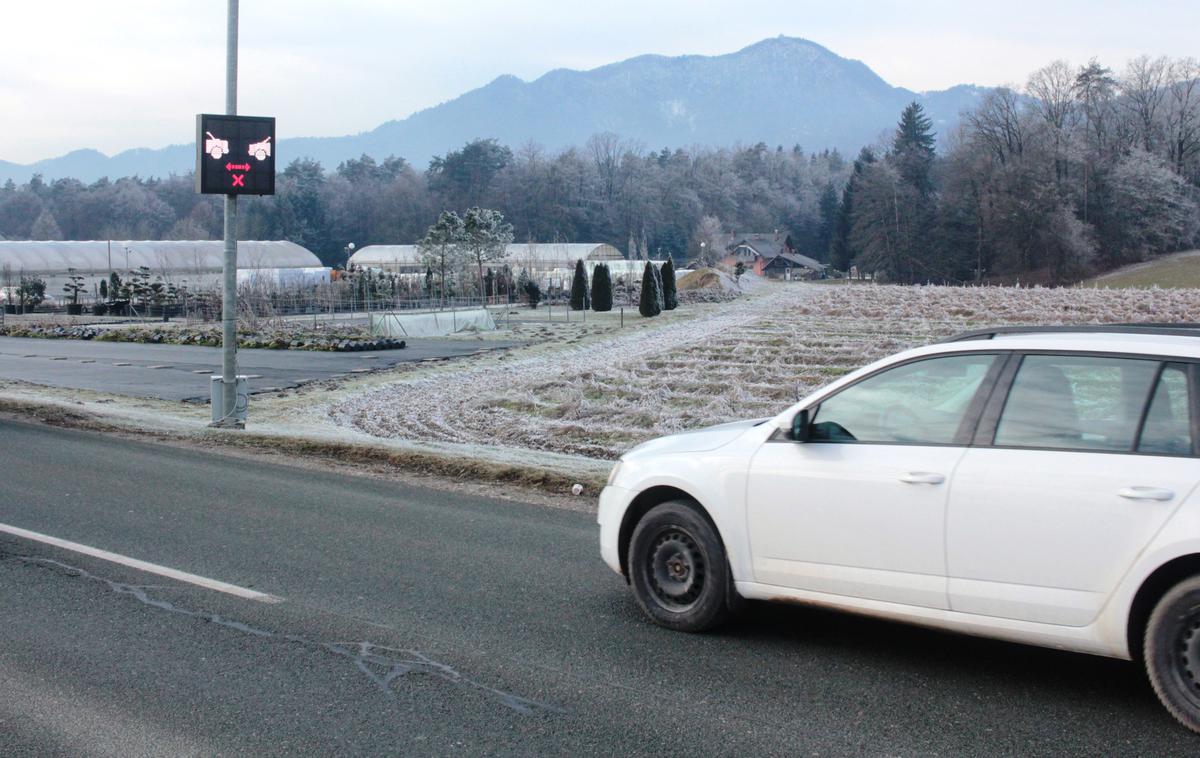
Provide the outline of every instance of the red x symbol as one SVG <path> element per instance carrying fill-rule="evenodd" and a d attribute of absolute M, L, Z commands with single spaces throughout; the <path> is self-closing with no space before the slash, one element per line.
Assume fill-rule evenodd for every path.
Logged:
<path fill-rule="evenodd" d="M 232 174 L 232 186 L 237 187 L 244 187 L 244 174 Z"/>

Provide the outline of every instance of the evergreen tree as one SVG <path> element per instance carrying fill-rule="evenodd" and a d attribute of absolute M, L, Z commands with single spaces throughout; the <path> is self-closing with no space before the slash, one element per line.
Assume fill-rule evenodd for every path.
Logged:
<path fill-rule="evenodd" d="M 30 237 L 34 240 L 41 240 L 48 241 L 61 240 L 63 236 L 58 224 L 53 214 L 49 209 L 44 209 L 33 222 L 30 233 Z"/>
<path fill-rule="evenodd" d="M 832 183 L 826 184 L 818 203 L 819 219 L 815 252 L 817 260 L 827 263 L 831 261 L 834 234 L 838 219 L 839 205 L 838 195 Z"/>
<path fill-rule="evenodd" d="M 833 231 L 830 256 L 833 267 L 838 270 L 848 272 L 858 255 L 852 239 L 854 204 L 854 194 L 862 180 L 862 176 L 869 166 L 877 160 L 871 148 L 863 148 L 853 165 L 853 171 L 843 191 Z"/>
<path fill-rule="evenodd" d="M 639 301 L 639 313 L 645 317 L 652 317 L 661 314 L 661 293 L 657 271 L 651 262 L 647 261 L 642 277 Z"/>
<path fill-rule="evenodd" d="M 579 311 L 588 309 L 590 306 L 587 277 L 582 259 L 577 259 L 572 282 L 569 302 L 571 310 Z"/>
<path fill-rule="evenodd" d="M 523 289 L 530 308 L 536 309 L 541 299 L 542 294 L 540 287 L 537 282 L 527 278 L 524 284 Z"/>
<path fill-rule="evenodd" d="M 888 267 L 893 281 L 912 283 L 944 280 L 948 273 L 929 243 L 937 237 L 937 210 L 934 195 L 933 173 L 935 136 L 932 130 L 932 123 L 915 100 L 903 111 L 897 128 L 889 161 L 896 168 L 900 185 L 893 195 L 892 231 L 895 256 Z"/>
<path fill-rule="evenodd" d="M 591 285 L 591 298 L 593 311 L 601 312 L 612 311 L 613 302 L 613 285 L 609 269 L 606 264 L 601 263 L 594 266 Z"/>
<path fill-rule="evenodd" d="M 932 129 L 932 122 L 925 114 L 921 105 L 914 101 L 904 109 L 893 140 L 892 157 L 903 181 L 910 185 L 923 195 L 929 195 L 933 192 L 932 169 L 935 156 L 935 135 Z"/>
<path fill-rule="evenodd" d="M 664 290 L 663 280 L 661 274 L 661 270 L 657 267 L 651 265 L 651 269 L 655 282 L 655 291 L 656 301 L 659 314 L 663 310 L 664 302 L 663 294 Z"/>
<path fill-rule="evenodd" d="M 663 309 L 668 311 L 676 309 L 678 305 L 677 285 L 674 265 L 672 260 L 669 256 L 660 272 L 662 281 L 663 297 Z"/>

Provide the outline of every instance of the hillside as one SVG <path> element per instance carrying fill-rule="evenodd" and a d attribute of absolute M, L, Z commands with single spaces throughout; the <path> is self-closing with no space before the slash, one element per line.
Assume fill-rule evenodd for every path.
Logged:
<path fill-rule="evenodd" d="M 586 71 L 556 69 L 529 83 L 507 75 L 449 101 L 357 135 L 282 139 L 277 150 L 281 166 L 298 157 L 313 157 L 328 167 L 365 153 L 378 159 L 398 154 L 422 169 L 434 157 L 476 138 L 492 137 L 514 148 L 534 140 L 551 150 L 584 143 L 593 134 L 610 131 L 650 148 L 764 143 L 816 150 L 834 147 L 850 156 L 893 127 L 902 108 L 913 99 L 922 101 L 938 132 L 948 133 L 963 109 L 972 105 L 984 90 L 967 84 L 939 92 L 917 93 L 888 84 L 863 63 L 841 57 L 818 44 L 798 38 L 779 37 L 765 40 L 733 53 L 716 56 L 641 56 Z M 134 149 L 109 157 L 87 148 L 25 166 L 0 161 L 0 180 L 26 181 L 36 171 L 48 179 L 70 175 L 85 181 L 126 175 L 157 176 L 191 171 L 195 148 L 187 142 L 156 150 Z"/>
<path fill-rule="evenodd" d="M 1200 250 L 1194 250 L 1156 258 L 1151 261 L 1130 265 L 1083 282 L 1083 286 L 1092 286 L 1108 288 L 1200 288 Z"/>

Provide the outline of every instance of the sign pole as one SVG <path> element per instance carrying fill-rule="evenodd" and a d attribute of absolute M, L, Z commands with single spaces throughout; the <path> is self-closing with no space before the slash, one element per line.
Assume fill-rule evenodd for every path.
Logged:
<path fill-rule="evenodd" d="M 222 390 L 224 418 L 217 422 L 220 426 L 235 427 L 242 426 L 235 414 L 237 403 L 237 231 L 237 194 L 226 194 L 224 198 L 224 249 L 222 295 Z M 226 114 L 232 116 L 237 114 L 238 0 L 228 0 L 226 83 Z"/>

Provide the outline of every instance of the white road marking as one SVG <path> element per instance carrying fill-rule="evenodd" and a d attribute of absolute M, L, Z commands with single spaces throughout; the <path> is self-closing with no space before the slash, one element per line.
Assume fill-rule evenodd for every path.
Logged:
<path fill-rule="evenodd" d="M 267 603 L 283 603 L 283 598 L 155 564 L 17 527 L 0 523 L 1 532 L 115 563 L 149 573 L 173 579 L 204 588 L 247 599 Z"/>

